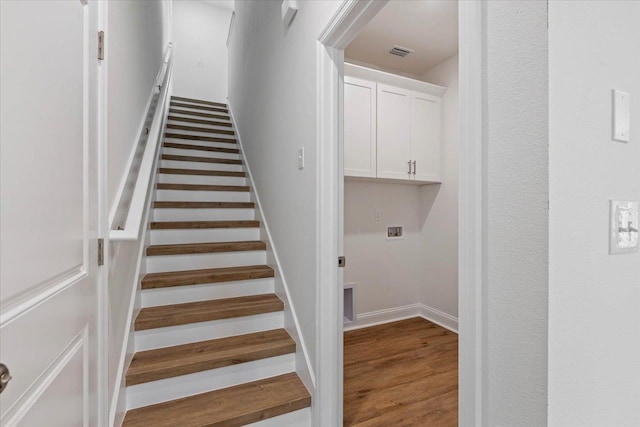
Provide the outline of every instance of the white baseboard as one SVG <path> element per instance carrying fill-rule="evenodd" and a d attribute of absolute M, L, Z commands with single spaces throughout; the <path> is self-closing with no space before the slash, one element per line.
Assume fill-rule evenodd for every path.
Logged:
<path fill-rule="evenodd" d="M 378 325 L 416 317 L 421 317 L 429 321 L 445 328 L 457 334 L 458 332 L 458 319 L 455 317 L 441 311 L 420 303 L 416 303 L 409 305 L 385 309 L 359 314 L 356 321 L 349 323 L 345 323 L 344 330 L 349 331 Z"/>

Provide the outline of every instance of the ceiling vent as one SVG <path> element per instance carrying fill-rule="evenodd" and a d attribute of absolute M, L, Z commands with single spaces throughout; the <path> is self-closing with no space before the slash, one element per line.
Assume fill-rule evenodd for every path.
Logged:
<path fill-rule="evenodd" d="M 411 53 L 415 51 L 414 50 L 396 45 L 391 49 L 390 49 L 389 53 L 397 56 L 404 57 L 405 57 Z"/>

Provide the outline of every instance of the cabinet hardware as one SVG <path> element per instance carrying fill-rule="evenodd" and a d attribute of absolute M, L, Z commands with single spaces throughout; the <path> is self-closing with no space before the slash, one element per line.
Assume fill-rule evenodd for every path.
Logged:
<path fill-rule="evenodd" d="M 413 163 L 413 175 L 416 175 L 416 165 L 417 161 L 414 160 Z"/>
<path fill-rule="evenodd" d="M 7 366 L 1 363 L 0 364 L 0 393 L 2 393 L 7 386 L 9 382 L 12 378 L 10 374 L 10 372 Z"/>
<path fill-rule="evenodd" d="M 408 172 L 409 174 L 413 173 L 411 171 L 411 166 L 412 168 L 411 163 L 411 161 L 408 161 L 409 170 Z"/>

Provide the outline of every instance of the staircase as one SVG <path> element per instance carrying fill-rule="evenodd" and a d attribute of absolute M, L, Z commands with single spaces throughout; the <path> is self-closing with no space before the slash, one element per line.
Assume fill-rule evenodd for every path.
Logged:
<path fill-rule="evenodd" d="M 309 426 L 311 397 L 295 372 L 296 344 L 284 329 L 284 303 L 274 293 L 274 270 L 266 264 L 266 243 L 260 240 L 259 222 L 254 220 L 255 214 L 232 124 L 225 104 L 172 96 L 150 228 L 150 244 L 146 249 L 146 273 L 141 282 L 141 309 L 134 323 L 136 352 L 126 374 L 127 411 L 123 425 L 127 427 L 148 426 L 194 427 L 207 426 Z"/>

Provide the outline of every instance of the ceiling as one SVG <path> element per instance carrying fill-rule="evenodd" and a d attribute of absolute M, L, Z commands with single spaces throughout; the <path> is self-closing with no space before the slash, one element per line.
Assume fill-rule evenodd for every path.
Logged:
<path fill-rule="evenodd" d="M 415 75 L 421 75 L 429 69 L 447 59 L 458 51 L 458 0 L 390 0 L 385 6 L 345 50 L 345 58 Z M 395 45 L 415 50 L 404 58 L 387 53 Z"/>
<path fill-rule="evenodd" d="M 219 7 L 232 11 L 234 10 L 234 0 L 201 0 L 206 3 Z"/>

